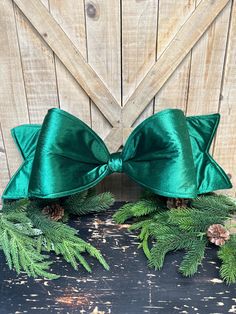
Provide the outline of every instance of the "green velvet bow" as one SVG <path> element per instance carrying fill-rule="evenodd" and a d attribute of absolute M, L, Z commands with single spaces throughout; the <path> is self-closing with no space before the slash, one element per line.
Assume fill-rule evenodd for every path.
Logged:
<path fill-rule="evenodd" d="M 123 172 L 142 186 L 160 195 L 171 197 L 192 198 L 199 194 L 221 189 L 232 188 L 231 183 L 223 170 L 213 159 L 209 154 L 209 149 L 220 119 L 219 114 L 196 116 L 186 118 L 181 110 L 175 109 L 168 109 L 151 116 L 134 129 L 121 152 L 110 154 L 102 139 L 89 127 L 79 119 L 61 109 L 50 109 L 44 120 L 43 125 L 25 125 L 17 127 L 12 130 L 13 137 L 22 155 L 24 162 L 10 181 L 3 194 L 4 199 L 14 199 L 27 197 L 50 198 L 62 197 L 85 190 L 94 186 L 108 175 L 114 172 Z"/>

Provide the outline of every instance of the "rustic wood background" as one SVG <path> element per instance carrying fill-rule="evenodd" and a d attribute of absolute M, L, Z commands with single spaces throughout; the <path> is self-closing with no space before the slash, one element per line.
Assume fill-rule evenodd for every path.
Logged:
<path fill-rule="evenodd" d="M 236 80 L 236 2 L 227 0 L 67 0 L 0 0 L 0 191 L 0 195 L 5 186 L 22 161 L 10 135 L 11 128 L 23 123 L 41 123 L 48 109 L 52 107 L 59 107 L 77 116 L 93 128 L 106 142 L 111 151 L 117 150 L 124 142 L 133 127 L 145 118 L 160 110 L 170 107 L 183 109 L 187 115 L 196 115 L 220 112 L 222 117 L 219 129 L 211 150 L 214 157 L 232 177 L 232 182 L 236 183 Z M 140 189 L 123 174 L 114 174 L 100 183 L 98 190 L 112 190 L 119 200 L 135 199 Z M 235 188 L 228 193 L 235 194 Z"/>

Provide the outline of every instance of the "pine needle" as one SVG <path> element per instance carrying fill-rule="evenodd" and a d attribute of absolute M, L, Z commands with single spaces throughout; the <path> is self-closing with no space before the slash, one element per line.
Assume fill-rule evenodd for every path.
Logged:
<path fill-rule="evenodd" d="M 236 237 L 234 234 L 229 241 L 219 249 L 218 254 L 219 259 L 221 260 L 222 264 L 220 268 L 220 274 L 223 280 L 225 280 L 227 284 L 231 284 L 236 282 Z"/>
<path fill-rule="evenodd" d="M 67 198 L 57 199 L 37 199 L 31 200 L 27 199 L 16 201 L 5 201 L 0 216 L 0 248 L 5 255 L 8 267 L 15 270 L 18 274 L 24 270 L 28 276 L 37 277 L 42 276 L 52 280 L 60 277 L 47 271 L 51 268 L 51 264 L 44 252 L 54 251 L 56 255 L 62 255 L 66 261 L 71 264 L 74 269 L 78 269 L 78 265 L 82 265 L 89 273 L 92 269 L 82 254 L 87 253 L 98 260 L 105 269 L 110 269 L 100 251 L 90 244 L 79 238 L 75 229 L 65 224 L 71 214 L 76 215 L 83 215 L 94 212 L 98 213 L 107 209 L 114 203 L 114 196 L 110 193 L 103 193 L 96 195 L 94 189 L 73 195 Z M 59 222 L 52 220 L 42 213 L 42 208 L 58 203 L 65 209 L 63 220 Z"/>
<path fill-rule="evenodd" d="M 97 213 L 102 212 L 106 210 L 111 206 L 112 206 L 115 200 L 114 201 L 114 196 L 109 192 L 102 193 L 95 195 L 86 193 L 82 192 L 84 193 L 79 193 L 71 196 L 66 200 L 64 205 L 66 212 L 67 210 L 70 214 L 77 215 L 85 215 L 91 213 Z"/>
<path fill-rule="evenodd" d="M 204 257 L 206 247 L 208 243 L 206 233 L 209 226 L 213 224 L 225 224 L 232 214 L 236 212 L 236 201 L 233 199 L 224 195 L 209 194 L 198 197 L 191 202 L 191 207 L 174 209 L 168 210 L 162 197 L 159 197 L 150 192 L 144 194 L 141 200 L 134 203 L 126 203 L 114 216 L 115 222 L 122 223 L 128 219 L 133 219 L 133 223 L 128 230 L 139 230 L 140 232 L 138 237 L 140 241 L 139 247 L 142 248 L 149 262 L 149 266 L 160 270 L 163 266 L 167 252 L 185 249 L 186 253 L 179 267 L 180 272 L 185 276 L 191 276 L 195 274 Z M 219 248 L 218 255 L 222 262 L 220 273 L 221 277 L 229 284 L 236 282 L 236 235 L 232 236 L 226 244 Z M 149 250 L 149 243 L 153 245 Z"/>
<path fill-rule="evenodd" d="M 141 200 L 135 203 L 129 203 L 124 205 L 113 215 L 113 219 L 118 223 L 123 223 L 127 220 L 134 217 L 139 217 L 148 215 L 152 213 L 160 211 L 162 209 L 158 207 L 157 203 L 153 200 Z"/>
<path fill-rule="evenodd" d="M 81 257 L 81 253 L 88 252 L 92 256 L 96 258 L 102 265 L 105 269 L 109 269 L 109 267 L 102 255 L 101 252 L 94 247 L 77 236 L 77 231 L 73 228 L 60 222 L 57 222 L 49 219 L 45 216 L 42 213 L 37 207 L 31 206 L 28 211 L 29 216 L 34 225 L 42 231 L 46 240 L 41 247 L 47 250 L 53 251 L 58 255 L 62 255 L 68 263 L 70 263 L 74 269 L 78 270 L 78 263 L 80 263 L 86 270 L 91 271 L 90 267 L 86 261 Z"/>
<path fill-rule="evenodd" d="M 207 242 L 205 238 L 201 240 L 200 240 L 196 238 L 196 239 L 188 250 L 184 257 L 182 262 L 181 262 L 179 270 L 185 276 L 190 276 L 194 275 L 197 271 L 198 267 L 201 263 L 204 257 Z"/>
<path fill-rule="evenodd" d="M 55 279 L 60 277 L 56 275 L 48 272 L 49 267 L 50 269 L 51 262 L 47 261 L 48 257 L 44 255 L 37 252 L 37 242 L 34 237 L 37 233 L 31 225 L 28 218 L 22 214 L 20 216 L 17 211 L 15 218 L 13 212 L 9 214 L 0 213 L 0 226 L 1 244 L 1 248 L 5 254 L 7 263 L 10 269 L 14 269 L 18 274 L 24 270 L 28 276 L 37 277 L 42 276 L 48 279 Z M 16 227 L 16 223 L 22 226 L 22 228 Z"/>

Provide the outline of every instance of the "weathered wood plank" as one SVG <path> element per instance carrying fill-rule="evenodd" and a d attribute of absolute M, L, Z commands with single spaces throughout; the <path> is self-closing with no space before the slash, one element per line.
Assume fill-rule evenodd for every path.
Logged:
<path fill-rule="evenodd" d="M 10 129 L 20 124 L 29 122 L 28 111 L 23 77 L 16 27 L 15 19 L 14 15 L 13 4 L 11 0 L 4 0 L 0 2 L 0 34 L 1 32 L 0 41 L 0 58 L 1 62 L 0 71 L 0 119 L 2 129 L 2 133 L 6 151 L 10 173 L 12 175 L 17 169 L 21 162 L 21 159 L 10 133 Z M 6 171 L 1 168 L 1 171 Z"/>
<path fill-rule="evenodd" d="M 84 0 L 73 0 L 69 1 L 57 0 L 49 0 L 50 8 L 50 12 L 60 26 L 80 52 L 84 59 L 87 61 L 86 34 L 85 25 L 84 4 Z M 85 92 L 76 81 L 57 56 L 55 56 L 56 71 L 57 77 L 58 91 L 60 102 L 60 107 L 65 110 L 75 115 L 88 124 L 91 125 L 90 108 L 90 102 L 89 98 Z"/>
<path fill-rule="evenodd" d="M 85 3 L 87 38 L 88 56 L 88 62 L 91 66 L 106 84 L 118 103 L 121 103 L 121 65 L 120 42 L 120 5 L 119 1 L 115 1 L 115 2 L 103 0 L 93 1 L 86 0 Z M 91 108 L 92 124 L 93 129 L 104 139 L 111 129 L 111 125 L 104 116 L 104 112 L 99 110 L 92 104 Z M 113 114 L 114 118 L 116 114 L 114 110 Z"/>
<path fill-rule="evenodd" d="M 195 9 L 195 0 L 184 0 L 178 1 L 169 0 L 165 1 L 161 1 L 159 5 L 158 25 L 157 44 L 157 58 L 161 55 L 168 46 L 173 39 L 175 35 L 182 26 L 191 15 Z M 155 98 L 155 112 L 168 108 L 176 108 L 181 109 L 185 111 L 186 107 L 188 92 L 189 73 L 190 67 L 191 51 L 184 59 L 157 94 Z"/>
<path fill-rule="evenodd" d="M 235 189 L 236 185 L 236 115 L 236 108 L 235 104 L 236 94 L 236 8 L 235 3 L 232 7 L 232 15 L 229 31 L 229 35 L 226 59 L 225 60 L 224 74 L 223 76 L 219 107 L 219 111 L 221 115 L 221 120 L 218 131 L 213 154 L 216 159 L 232 177 L 232 181 L 234 189 L 227 191 L 231 194 L 236 195 Z"/>
<path fill-rule="evenodd" d="M 196 43 L 204 33 L 209 26 L 227 4 L 229 0 L 210 1 L 212 0 L 202 0 L 188 20 L 181 28 L 167 48 L 157 61 L 129 99 L 126 104 L 123 111 L 123 122 L 124 126 L 128 126 L 134 122 L 138 114 L 141 113 L 149 102 L 156 94 L 189 52 L 190 50 Z"/>
<path fill-rule="evenodd" d="M 0 172 L 0 207 L 2 201 L 1 196 L 10 178 L 10 173 L 8 167 L 6 152 L 5 145 L 3 139 L 1 125 L 0 123 L 0 163 L 1 167 Z"/>
<path fill-rule="evenodd" d="M 55 20 L 44 6 L 39 0 L 31 0 L 30 2 L 26 0 L 13 0 L 19 8 L 29 20 L 43 38 L 64 64 L 81 86 L 104 114 L 111 124 L 115 126 L 120 123 L 120 106 L 111 94 L 106 86 L 96 73 L 86 62 L 81 54 L 76 48 L 57 22 Z"/>
<path fill-rule="evenodd" d="M 193 115 L 213 113 L 218 112 L 218 108 L 224 60 L 226 45 L 228 26 L 230 13 L 231 3 L 229 3 L 223 10 L 195 46 L 192 51 L 192 56 L 190 76 L 187 110 L 187 115 Z"/>
<path fill-rule="evenodd" d="M 17 27 L 21 57 L 21 61 L 23 70 L 23 74 L 29 111 L 29 118 L 31 123 L 42 123 L 43 119 L 49 108 L 54 107 L 58 107 L 58 99 L 53 52 L 33 28 L 29 24 L 25 17 L 15 4 L 14 5 Z M 47 1 L 44 1 L 44 5 L 48 7 Z"/>
<path fill-rule="evenodd" d="M 154 64 L 156 59 L 156 46 L 157 24 L 158 1 L 148 0 L 141 1 L 129 0 L 122 0 L 122 76 L 123 80 L 122 84 L 123 104 L 127 101 L 147 73 Z"/>
<path fill-rule="evenodd" d="M 137 1 L 135 0 L 122 0 L 122 74 L 123 82 L 122 86 L 123 102 L 125 104 L 138 85 L 154 64 L 156 60 L 156 44 L 158 9 L 158 1 L 154 0 Z M 142 121 L 149 116 L 153 114 L 153 99 L 142 114 L 138 117 L 133 126 L 137 125 Z M 126 138 L 122 140 L 125 142 Z"/>
<path fill-rule="evenodd" d="M 96 72 L 104 81 L 116 99 L 118 103 L 121 103 L 121 56 L 120 27 L 121 29 L 120 5 L 120 1 L 110 1 L 104 0 L 94 1 L 86 0 L 85 3 L 87 38 L 88 56 L 88 62 Z M 105 141 L 110 151 L 113 152 L 113 144 L 119 139 L 121 144 L 122 138 L 118 138 L 122 135 L 122 130 L 117 128 L 113 129 L 101 111 L 92 102 L 91 107 L 92 127 L 102 138 L 106 138 L 107 134 L 112 130 L 113 135 L 108 143 L 105 139 Z M 116 199 L 121 199 L 121 193 L 122 189 L 121 182 L 121 174 L 113 174 L 102 181 L 97 187 L 97 192 L 107 191 L 109 190 L 115 193 Z"/>

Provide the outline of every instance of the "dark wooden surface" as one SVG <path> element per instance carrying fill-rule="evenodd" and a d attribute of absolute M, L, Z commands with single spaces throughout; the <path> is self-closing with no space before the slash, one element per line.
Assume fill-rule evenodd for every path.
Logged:
<path fill-rule="evenodd" d="M 50 281 L 42 279 L 33 280 L 24 275 L 17 277 L 14 272 L 8 270 L 2 254 L 0 255 L 1 277 L 0 304 L 0 314 L 18 313 L 69 313 L 118 314 L 165 313 L 169 314 L 174 313 L 208 313 L 236 313 L 236 285 L 227 286 L 219 278 L 218 270 L 219 266 L 216 256 L 216 251 L 214 247 L 208 249 L 204 262 L 198 273 L 192 278 L 184 278 L 178 273 L 177 268 L 181 260 L 182 254 L 178 252 L 168 255 L 164 269 L 160 271 L 155 271 L 148 268 L 145 258 L 141 250 L 137 249 L 137 240 L 135 235 L 127 231 L 127 225 L 117 225 L 112 221 L 113 211 L 121 205 L 117 203 L 112 209 L 101 215 L 90 215 L 71 223 L 78 226 L 82 238 L 90 240 L 93 244 L 102 250 L 111 267 L 111 271 L 105 271 L 93 258 L 89 259 L 93 265 L 93 273 L 89 274 L 82 269 L 76 272 L 68 265 L 60 259 L 55 259 L 54 271 L 62 275 L 61 279 Z"/>

